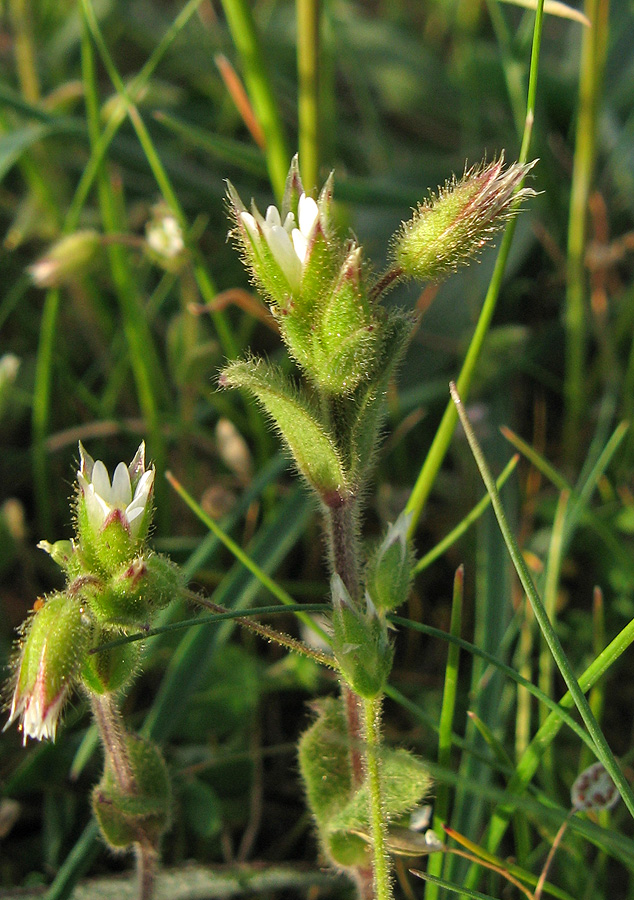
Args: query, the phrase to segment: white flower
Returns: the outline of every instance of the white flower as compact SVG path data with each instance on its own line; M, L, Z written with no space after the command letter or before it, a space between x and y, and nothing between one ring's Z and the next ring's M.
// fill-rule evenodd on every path
M174 215L165 215L148 223L146 227L146 237L148 244L158 255L167 259L172 259L180 254L184 248L184 242L181 228Z
M298 227L293 213L289 212L282 223L279 211L275 206L269 206L264 219L253 204L253 214L243 210L239 215L253 242L257 245L263 235L276 261L286 277L292 292L297 292L300 286L310 240L319 218L319 210L317 202L302 192L298 205Z
M154 468L145 469L145 445L142 441L130 466L122 462L116 467L111 483L107 468L101 460L94 461L79 442L80 468L77 473L78 480L85 502L90 525L97 532L115 511L119 511L124 523L133 539L138 535L152 492L155 474Z
M25 695L16 690L12 701L9 718L3 730L9 727L17 718L21 717L20 729L23 735L23 746L29 737L37 740L50 739L54 741L60 714L68 693L68 689L63 690L51 701L47 701L43 682L38 678L34 691Z

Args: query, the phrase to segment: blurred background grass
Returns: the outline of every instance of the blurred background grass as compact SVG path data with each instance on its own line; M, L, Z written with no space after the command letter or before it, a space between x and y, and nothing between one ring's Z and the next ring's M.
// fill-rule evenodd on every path
M58 573L35 543L71 536L68 503L78 440L110 466L131 456L142 437L158 467L156 546L186 566L193 583L228 607L271 600L191 514L161 477L167 466L208 512L297 600L322 601L325 581L318 511L289 471L258 410L236 394L217 393L214 380L223 361L252 347L285 364L276 331L230 294L223 309L199 312L220 291L251 289L227 235L223 179L264 207L280 190L273 151L291 154L298 145L296 7L286 0L248 3L268 75L275 115L266 156L250 132L227 87L227 65L246 81L257 110L248 64L227 24L239 3L4 0L0 33L0 211L3 239L0 350L20 360L1 380L0 657L7 664L15 629L37 597L58 586ZM634 394L632 239L634 212L634 9L626 2L611 5L608 24L593 33L605 41L605 77L597 77L594 115L584 127L595 143L587 229L581 245L581 331L570 330L570 187L580 155L578 126L582 25L551 16L545 20L533 141L535 199L520 217L498 308L471 391L471 414L488 457L498 472L513 452L498 426L512 427L537 453L504 488L507 510L572 661L580 673L634 614L632 438L625 434L606 465L595 466L618 422L631 416ZM390 236L426 192L485 156L518 157L523 124L534 13L490 0L330 0L323 4L319 72L318 181L334 168L340 228L354 230L378 270ZM327 674L225 626L175 631L147 643L145 670L125 703L132 722L163 743L175 781L175 822L165 841L165 862L310 864L306 883L256 888L262 898L318 891L317 851L297 774L294 741L309 719L306 700L333 687ZM126 865L95 848L87 796L100 768L99 752L82 699L76 697L57 744L22 748L15 729L0 738L0 773L6 817L0 848L0 890L49 884L64 897L81 870L107 873ZM496 258L493 250L439 287L403 289L389 301L422 310L420 327L389 399L389 422L367 508L368 538L402 509L428 450L474 327ZM495 521L487 515L417 579L408 617L448 630L454 568L466 563L463 636L511 665L556 699L562 694L515 582ZM451 765L435 777L450 784L450 822L473 840L479 840L513 768L544 716L509 678L465 654L462 660ZM185 228L190 254L178 272L161 267L138 248L110 243L95 266L58 290L37 290L25 270L58 237L82 227L139 239L158 202L170 207ZM572 897L634 897L632 823L620 810L568 833L550 879ZM569 786L589 759L573 733L564 730L548 751L500 852L537 874L569 802ZM446 651L444 641L402 628L393 684L418 712L395 703L388 708L387 736L435 760ZM465 441L457 434L415 536L421 557L467 514L484 492ZM628 762L632 739L633 664L627 655L590 697L614 751ZM581 334L581 375L569 391L571 334ZM476 712L500 744L488 743L466 719L467 708ZM577 489L562 512L563 477ZM499 897L502 882L484 880L479 889ZM602 47L586 67L600 75ZM163 621L192 615L175 606ZM548 459L561 478L551 478L539 457Z

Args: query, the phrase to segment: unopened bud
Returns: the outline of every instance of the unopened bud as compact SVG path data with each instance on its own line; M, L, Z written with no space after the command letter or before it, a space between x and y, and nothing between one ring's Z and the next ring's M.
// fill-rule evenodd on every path
M182 256L185 246L182 229L178 221L172 212L161 205L153 209L153 216L146 226L146 238L148 247L154 260L166 268L176 270L179 266L174 263Z
M417 208L413 217L401 227L393 242L393 254L397 275L422 280L435 280L441 278L474 256L478 251L518 208L521 202L535 193L531 188L519 188L523 180L535 163L525 164L515 163L503 169L504 154L492 163L468 170L460 181L452 180Z
M43 288L56 287L73 279L87 271L94 259L102 241L101 235L93 230L83 230L62 238L50 247L46 254L40 258L28 268L29 275L37 286Z

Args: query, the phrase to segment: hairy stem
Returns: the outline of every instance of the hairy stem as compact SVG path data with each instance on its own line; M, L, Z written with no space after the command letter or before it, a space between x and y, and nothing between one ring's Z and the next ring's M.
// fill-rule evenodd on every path
M152 900L157 870L158 858L158 853L152 843L146 840L140 840L135 846L139 892L138 891L139 900Z
M364 701L364 714L366 763L369 791L369 807L373 854L373 874L374 900L391 900L392 896L389 859L386 844L386 823L383 811L380 770L381 718L382 697Z
M107 766L111 767L120 791L130 796L138 794L138 788L125 740L126 730L118 707L112 695L108 693L100 695L90 693L90 700L93 713L102 741ZM134 845L137 871L139 900L152 900L157 871L158 853L155 844L141 832L139 828L140 833Z
M114 773L118 788L125 793L134 795L137 791L137 786L125 741L125 730L120 712L110 694L97 695L90 693L90 700L93 713L101 738L107 765L111 767Z
M327 519L330 550L333 570L340 576L352 600L357 602L360 593L358 556L357 551L357 503L352 500L335 507L329 507Z

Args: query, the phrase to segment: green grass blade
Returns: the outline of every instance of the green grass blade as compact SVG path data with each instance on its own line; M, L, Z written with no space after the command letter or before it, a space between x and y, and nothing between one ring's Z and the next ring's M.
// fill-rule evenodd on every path
M630 814L634 817L634 795L617 762L592 712L560 642L548 618L541 599L536 590L520 549L508 524L494 481L478 444L455 386L451 384L452 395L471 448L488 491L491 495L493 508L510 555L525 592L532 606L535 616L561 674L594 743L597 756L602 763L617 787Z
M439 725L438 764L445 768L449 767L452 745L452 730L458 685L459 645L450 643L445 671L443 694ZM460 566L455 575L450 626L450 634L456 638L460 637L464 588L464 567ZM449 806L449 791L446 785L437 785L434 807L433 828L439 833L443 822L447 821ZM432 854L429 860L427 870L430 875L442 876L444 860L443 854ZM426 892L426 900L436 900L438 893L436 886L430 885Z
M417 575L428 567L458 541L463 534L478 520L490 505L491 501L489 495L485 494L467 516L456 526L433 548L418 561L413 569L413 574ZM516 467L520 458L516 455L509 461L496 481L498 491L504 485Z
M277 201L281 203L290 162L290 155L288 151L280 114L274 95L267 65L259 40L251 6L246 0L221 0L233 40L241 60L246 85L256 117L264 133L266 140L265 152L270 179Z

